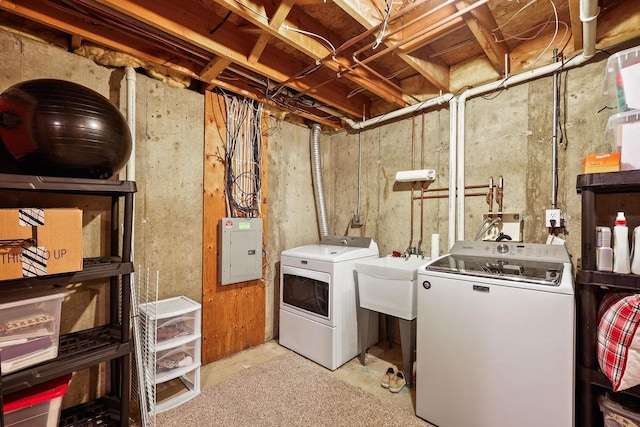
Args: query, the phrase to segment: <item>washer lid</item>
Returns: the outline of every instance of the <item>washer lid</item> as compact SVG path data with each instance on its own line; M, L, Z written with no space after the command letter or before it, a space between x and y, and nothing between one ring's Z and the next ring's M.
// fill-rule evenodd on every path
M438 271L475 276L497 278L553 286L559 286L566 265L571 263L565 247L552 245L474 241L472 242L457 242L452 248L451 253L435 260L425 267L426 271Z
M565 266L561 263L541 261L521 260L470 256L450 254L438 259L425 267L425 270L441 271L474 276L497 278L554 286L558 286Z

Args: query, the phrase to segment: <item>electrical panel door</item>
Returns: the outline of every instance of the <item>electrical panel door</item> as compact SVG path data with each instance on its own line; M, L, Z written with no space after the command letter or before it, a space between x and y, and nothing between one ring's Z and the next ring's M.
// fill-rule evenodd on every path
M238 218L222 218L219 225L220 244L219 249L219 277L221 285L225 285L262 278L262 218Z

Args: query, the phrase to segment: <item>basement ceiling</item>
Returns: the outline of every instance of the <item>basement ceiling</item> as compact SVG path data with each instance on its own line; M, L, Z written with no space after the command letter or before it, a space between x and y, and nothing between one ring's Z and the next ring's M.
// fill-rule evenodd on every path
M568 58L582 51L582 29L579 0L272 0L264 1L242 0L49 0L0 0L0 25L13 30L35 34L47 41L110 66L131 65L179 85L200 91L222 90L257 99L291 116L311 120L333 129L345 128L345 118L358 121L412 105L443 93L459 93L466 89L551 63L556 49L560 58ZM635 0L599 0L597 47L601 49L618 46L640 37L640 8Z

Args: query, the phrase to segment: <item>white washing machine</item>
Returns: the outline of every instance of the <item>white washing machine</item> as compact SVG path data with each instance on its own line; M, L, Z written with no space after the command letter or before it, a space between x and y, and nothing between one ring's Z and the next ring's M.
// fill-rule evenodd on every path
M281 255L279 343L329 369L334 370L356 356L358 352L356 295L354 271L356 261L379 257L378 246L371 238L344 236L326 236L317 244L308 245L286 250ZM371 335L375 344L377 333Z
M574 288L570 258L565 246L555 245L473 241L456 243L449 253L418 269L416 415L439 427L570 427L574 425L574 396L575 316Z

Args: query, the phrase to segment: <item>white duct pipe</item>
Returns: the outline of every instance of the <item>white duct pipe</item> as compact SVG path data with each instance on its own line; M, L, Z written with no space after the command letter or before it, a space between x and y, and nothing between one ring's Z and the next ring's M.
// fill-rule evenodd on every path
M580 17L583 24L583 53L566 62L553 63L543 67L506 78L480 87L469 89L458 97L458 157L458 171L457 188L464 189L465 182L464 175L464 153L465 147L464 132L465 100L486 93L507 88L508 86L530 81L534 79L554 73L560 70L565 70L582 65L594 56L595 50L597 15L599 11L597 0L581 0L580 7ZM463 192L458 196L457 219L457 240L464 240L465 225L464 220L464 210L465 206Z
M447 251L452 247L455 242L456 232L456 188L457 162L456 158L457 146L457 128L456 123L458 123L458 103L457 98L453 97L449 102L450 107L450 140L449 181L448 216L449 220L448 239L448 246ZM464 189L461 188L462 194L464 194Z
M132 149L131 154L126 167L126 179L130 181L135 181L135 166L136 160L135 153L136 149L135 138L136 133L135 124L135 113L136 91L136 73L134 68L126 66L125 71L127 86L126 84L127 94L127 119L129 128L131 133Z
M319 140L321 126L317 123L313 123L311 127L311 144L312 170L313 183L315 194L316 206L320 229L321 237L325 237L328 236L328 224L322 181Z
M440 105L450 101L455 96L452 94L444 94L437 97L429 99L419 103L397 110L360 122L356 122L348 118L344 118L345 122L353 129L361 129L396 118L407 115L414 112L431 107Z
M127 120L131 135L132 147L130 156L126 166L126 181L135 181L136 145L135 140L136 130L135 126L136 116L136 111L135 107L136 101L136 73L134 68L130 67L125 67L126 86L127 96ZM134 262L134 252L135 242L134 238L135 232L135 199L134 202L134 207L132 211L131 249L131 261ZM135 283L133 273L131 273L131 283Z

